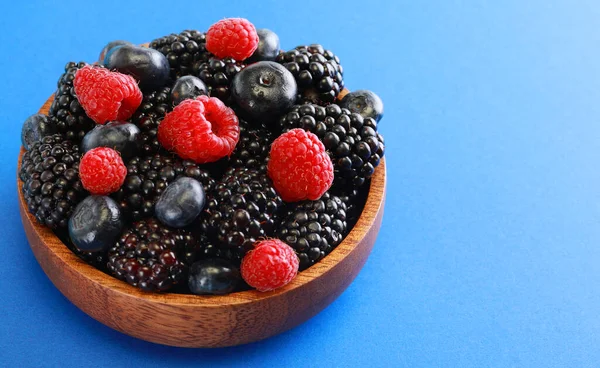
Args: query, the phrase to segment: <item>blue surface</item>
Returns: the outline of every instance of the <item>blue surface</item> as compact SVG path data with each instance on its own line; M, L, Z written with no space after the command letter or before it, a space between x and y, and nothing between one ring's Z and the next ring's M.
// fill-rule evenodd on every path
M20 1L2 5L0 69L4 74L0 111L3 133L0 137L0 172L6 183L1 189L0 262L1 315L0 332L0 366L180 366L222 366L523 367L597 367L600 360L600 136L600 6L597 1L409 1L347 0L341 8L314 0L290 2L180 2L171 10L162 9L169 2L131 1L125 10L119 1L94 2L64 1L52 7L41 1ZM284 48L317 41L340 55L350 89L368 88L379 93L387 109L380 129L386 137L389 187L383 227L371 257L357 279L337 301L308 323L267 341L240 347L216 350L187 350L158 346L130 338L97 323L74 307L55 289L38 266L28 246L19 219L14 181L21 123L46 100L67 60L93 61L106 41L122 38L138 43L187 28L205 29L215 21L226 16L243 16L280 34Z

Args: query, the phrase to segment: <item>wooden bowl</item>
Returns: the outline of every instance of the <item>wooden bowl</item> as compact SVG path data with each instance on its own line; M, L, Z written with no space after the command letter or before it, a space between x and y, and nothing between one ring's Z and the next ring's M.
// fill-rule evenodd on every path
M271 292L245 291L222 296L204 296L143 292L92 267L73 254L54 234L51 230L39 224L29 212L21 190L22 182L17 178L20 211L23 225L33 253L44 271L57 288L76 306L95 319L108 326L125 334L151 342L180 347L222 347L248 343L267 338L287 330L311 318L331 303L349 286L365 263L376 239L382 221L386 184L386 167L383 159L372 178L367 202L358 222L340 245L322 260L307 270L302 272L286 287ZM40 113L47 114L52 101L52 97L40 108ZM24 150L20 149L19 168Z

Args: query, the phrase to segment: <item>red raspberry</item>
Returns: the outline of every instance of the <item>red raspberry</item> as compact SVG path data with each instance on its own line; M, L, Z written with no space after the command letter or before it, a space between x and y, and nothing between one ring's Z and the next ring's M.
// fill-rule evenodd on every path
M107 69L88 65L78 70L75 75L73 86L79 102L89 117L99 124L103 124L108 121L119 120L127 120L132 116L141 103L143 95L135 79L131 76L111 71Z
M268 175L272 180L275 188L285 202L292 202L308 199L317 200L331 187L334 177L333 164L322 143L315 134L298 128L284 133L271 144L270 159L267 167Z
M106 195L118 191L125 179L127 174L127 169L119 153L113 149L106 147L97 147L85 153L79 165L79 174L83 187L91 193L99 195Z
M166 149L174 151L183 159L189 159L199 163L206 163L216 161L223 157L231 155L239 139L239 121L233 110L228 107L219 99L200 95L198 98L185 100L175 107L172 112L168 113L159 126L158 133L158 140Z
M258 47L259 39L257 32L253 24L246 19L242 18L228 18L217 22L210 27L206 35L206 49L219 58L231 57L240 61L250 57Z
M298 273L299 265L299 260L293 249L282 241L278 239L268 239L255 244L254 248L246 254L242 261L240 269L242 277L248 284L260 291L270 291L284 286L290 282Z

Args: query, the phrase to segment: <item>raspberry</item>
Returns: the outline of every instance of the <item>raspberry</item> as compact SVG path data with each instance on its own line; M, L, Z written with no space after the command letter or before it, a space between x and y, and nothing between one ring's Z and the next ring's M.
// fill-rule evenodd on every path
M312 200L317 200L331 187L334 177L333 164L322 143L315 134L298 128L284 133L271 144L270 158L267 168L269 177L273 180L273 185L285 202L293 202L307 199Z
M250 57L258 47L259 39L257 32L253 24L246 19L242 18L228 18L217 22L210 27L206 36L206 49L219 58L224 58L231 57L240 61Z
M117 120L125 120L129 119L140 105L143 97L142 93L133 77L128 75L110 71L104 68L89 66L85 66L76 72L73 84L78 100L88 116L98 124L103 124L108 121Z
M269 239L256 243L254 249L247 253L242 262L240 270L243 279L251 286L260 291L270 291L284 286L290 282L297 274L299 267L299 260L293 249L279 239Z
M218 99L205 96L200 96L194 100L189 99L182 102L166 115L158 129L158 140L166 149L174 151L183 159L189 159L199 163L207 163L216 161L223 157L231 155L239 139L240 132L238 119L234 112Z
M124 181L127 174L127 170L119 153L113 149L105 147L98 147L87 152L82 158L79 167L80 177L84 188L93 194L104 195L118 191Z

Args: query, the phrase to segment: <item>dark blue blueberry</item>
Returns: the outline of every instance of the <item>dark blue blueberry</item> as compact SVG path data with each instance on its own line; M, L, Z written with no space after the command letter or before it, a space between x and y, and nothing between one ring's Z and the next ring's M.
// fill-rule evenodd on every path
M199 78L194 76L188 75L189 76L184 76L177 79L171 91L171 97L172 101L175 106L185 99L192 99L201 95L207 95L207 87L205 83Z
M253 54L246 62L247 64L260 61L274 61L279 53L280 49L280 41L278 36L272 31L268 29L258 29L257 33L259 37L259 42L258 46L256 50Z
M284 67L277 63L269 61L261 61L247 67L236 75L233 80L232 87L232 95L234 99L244 112L252 119L267 121L274 120L295 104L297 92L297 85L293 75Z
M99 196L91 195L78 204L70 218L68 224L69 235L73 243L80 251L89 252L96 252L108 250L116 241L123 227L123 222L118 204L112 198L105 196Z
M107 147L112 148L119 152L125 161L135 156L139 149L140 140L138 138L141 130L134 124L120 121L114 121L104 125L97 125L89 132L84 137L81 144L81 151L84 153L96 147Z
M169 63L166 57L160 52L153 49L131 45L124 45L117 48L110 52L106 56L104 64L107 68L126 74L132 75L137 80L142 91L149 91L154 90L165 85L169 77L170 71Z
M240 282L241 278L239 270L228 261L223 259L206 259L197 262L192 265L189 272L188 284L189 288L192 293L201 295L206 294L225 294L233 292Z
M118 40L110 42L102 49L98 61L98 63L104 65L105 60L109 53L113 51L118 47L126 45L134 46L135 45L130 42L122 40Z
M185 177L181 177L169 185L160 196L155 206L155 213L158 219L164 224L171 227L179 228L184 227L192 223L198 216L204 207L206 201L205 194L202 184L193 178Z
M374 92L367 90L357 90L346 95L340 103L340 107L346 108L352 112L360 114L365 118L372 118L378 121L382 118L384 110L382 100Z
M43 137L51 135L56 133L56 126L49 123L47 116L42 114L34 114L26 119L22 127L21 140L23 147L27 150L36 142L41 140Z

